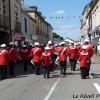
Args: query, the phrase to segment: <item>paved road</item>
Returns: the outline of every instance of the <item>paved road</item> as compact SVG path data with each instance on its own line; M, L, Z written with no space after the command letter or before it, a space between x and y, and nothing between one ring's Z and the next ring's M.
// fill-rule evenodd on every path
M60 78L59 73L59 71L52 72L51 74L51 78L49 79L45 79L41 76L43 75L37 76L32 73L32 71L27 73L21 73L22 69L20 68L23 66L18 66L16 67L20 67L17 73L20 75L15 78L8 79L0 81L0 100L100 100L100 66L99 57L94 57L93 62L91 68L91 70L90 75L91 79L88 79L82 80L80 77L79 65L77 65L77 71L73 72L71 72L69 66L67 69L67 74L64 78Z

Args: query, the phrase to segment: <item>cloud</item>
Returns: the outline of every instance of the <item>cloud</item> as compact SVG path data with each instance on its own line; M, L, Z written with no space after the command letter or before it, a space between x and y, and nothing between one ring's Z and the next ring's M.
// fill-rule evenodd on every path
M65 11L63 10L58 10L52 14L55 15L60 16L65 14Z

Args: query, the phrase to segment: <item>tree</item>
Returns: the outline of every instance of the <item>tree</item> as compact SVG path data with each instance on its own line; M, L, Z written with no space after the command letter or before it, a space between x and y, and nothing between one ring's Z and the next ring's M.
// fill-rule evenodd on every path
M53 32L53 38L60 38L60 37L57 33Z
M64 38L62 37L60 37L60 40L64 40Z
M58 33L53 32L53 38L59 38L60 40L64 40L64 38L57 34Z

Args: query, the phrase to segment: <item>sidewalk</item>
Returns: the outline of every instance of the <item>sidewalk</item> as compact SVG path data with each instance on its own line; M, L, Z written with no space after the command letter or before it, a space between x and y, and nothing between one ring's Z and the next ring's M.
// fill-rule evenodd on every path
M92 58L91 68L90 72L93 78L96 79L100 78L100 56L96 55L95 54Z
M100 56L99 56L95 54L92 58L92 63L100 63Z

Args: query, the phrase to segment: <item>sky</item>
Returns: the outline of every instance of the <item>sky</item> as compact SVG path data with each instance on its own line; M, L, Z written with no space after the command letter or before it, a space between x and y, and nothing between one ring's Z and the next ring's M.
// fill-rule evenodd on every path
M90 2L92 0L24 0L25 4L25 5L29 5L33 6L34 5L38 7L38 10L42 12L42 15L46 17L46 21L48 21L52 26L54 30L54 32L58 33L61 36L65 38L69 37L70 38L76 40L79 38L80 38L80 17L84 8L84 6Z

